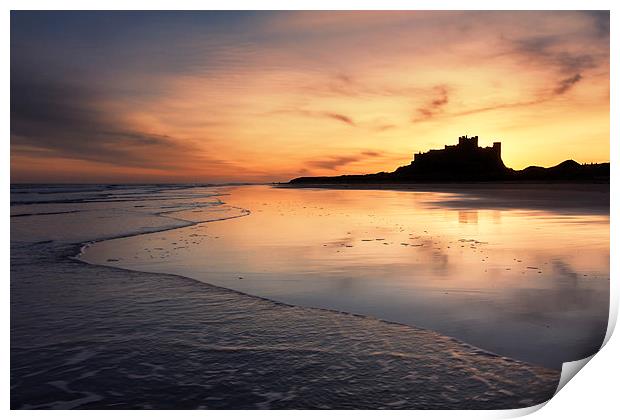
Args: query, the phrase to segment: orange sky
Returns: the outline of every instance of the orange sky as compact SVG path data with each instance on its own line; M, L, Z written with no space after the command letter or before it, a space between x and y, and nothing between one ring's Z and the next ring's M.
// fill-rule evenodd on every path
M501 140L504 163L518 170L529 165L550 166L571 158L583 163L609 161L609 13L555 12L274 12L247 13L13 12L11 26L11 182L180 182L283 181L302 175L330 175L388 171L409 163L413 153L456 143L459 134L479 135L481 147Z

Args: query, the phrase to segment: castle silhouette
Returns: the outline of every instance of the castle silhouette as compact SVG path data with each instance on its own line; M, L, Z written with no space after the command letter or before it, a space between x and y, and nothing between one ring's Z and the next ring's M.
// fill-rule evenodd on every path
M415 153L413 163L424 164L439 160L440 159L456 159L469 158L473 155L482 153L492 155L501 160L501 142L494 142L492 147L482 148L478 147L478 135L470 138L467 135L459 137L457 145L447 145L442 149L430 150L424 153Z
M582 165L572 160L567 160L554 167L547 168L531 166L521 170L515 170L504 166L501 155L501 142L495 140L490 147L478 147L478 136L469 137L465 135L459 137L457 145L447 145L442 149L430 150L424 153L415 153L410 164L400 167L393 172L384 172L362 175L344 175L328 177L302 177L291 180L290 184L371 183L403 183L426 182L476 182L499 181L545 181L560 182L564 181L579 182L610 182L610 163L586 164Z
M492 147L478 147L478 136L471 137L466 136L460 136L456 145L446 145L444 149L430 150L424 153L416 153L410 167L398 168L402 171L412 171L421 175L426 175L434 177L447 177L457 173L468 177L497 176L507 170L501 158L501 142L493 142Z

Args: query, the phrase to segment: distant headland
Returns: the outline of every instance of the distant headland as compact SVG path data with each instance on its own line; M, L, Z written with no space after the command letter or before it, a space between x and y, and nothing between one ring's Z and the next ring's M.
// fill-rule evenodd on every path
M291 180L290 184L402 183L429 182L482 182L497 181L578 182L591 182L608 183L610 178L610 163L579 164L573 160L567 160L556 166L547 168L535 166L531 166L521 170L515 170L504 166L501 155L501 143L496 141L489 147L478 147L478 136L460 136L456 145L447 145L442 149L433 150L423 153L415 153L410 165L400 167L393 172L381 172L373 174L308 177L302 177Z

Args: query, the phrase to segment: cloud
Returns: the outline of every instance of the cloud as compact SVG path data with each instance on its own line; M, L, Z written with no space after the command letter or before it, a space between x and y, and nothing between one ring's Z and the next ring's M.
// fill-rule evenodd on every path
M560 80L550 94L546 93L527 101L521 101L495 104L484 107L469 109L447 115L449 117L462 116L503 109L516 108L536 105L553 100L555 97L563 95L567 92L577 83L584 78L579 74L574 74L576 75Z
M383 155L383 153L376 151L365 151L361 153L363 156L372 157L378 157Z
M368 150L370 151L363 151L358 154L353 155L335 156L331 156L315 160L311 160L304 163L307 167L318 168L330 170L335 170L343 166L371 158L381 157L384 153Z
M444 107L448 104L449 100L447 88L444 85L433 87L434 95L426 104L421 107L417 108L416 115L413 119L414 123L430 119L434 117L438 114L442 112Z
M582 80L582 75L578 73L573 76L562 80L561 80L558 85L554 91L555 95L561 95L568 91L570 89L577 83L581 80Z
M601 58L594 52L570 51L567 46L567 41L562 36L556 35L544 35L517 39L512 41L513 52L528 62L534 61L546 67L550 67L558 72L562 74L575 74L598 66Z
M311 92L324 91L328 94L335 95L350 96L348 97L359 96L360 91L362 91L364 87L355 81L352 76L345 73L338 73L323 83L323 86L318 86L315 84L311 86L307 86L306 90Z
M355 124L352 118L342 114L330 112L323 112L321 114L329 118L331 118L349 125L354 126L355 126Z
M306 162L307 165L311 167L334 170L350 163L356 162L360 160L360 156L341 156L339 157L333 156L322 159L311 161Z
M447 118L471 115L479 113L488 112L497 110L524 107L539 104L545 101L547 99L536 99L529 101L523 101L503 103L493 104L488 106L468 109L446 115Z
M446 97L444 102L443 98L437 98L429 103L430 105L423 109L421 113L418 108L418 117L413 119L413 123L430 120L437 117L448 118L452 118L499 110L525 107L537 105L550 101L557 97L565 94L576 84L583 79L582 75L578 73L572 76L562 79L558 81L556 87L550 92L543 93L536 95L530 100L501 103L491 104L487 106L467 109L460 111L447 114L438 115L438 112L432 111L443 106L448 102Z
M553 76L559 79L553 88L531 93L531 99L504 103L491 104L487 106L464 110L445 116L452 117L504 109L532 106L547 102L567 93L579 82L585 79L584 72L599 68L608 59L609 51L597 38L609 36L608 25L609 13L584 13L594 24L582 29L580 35L576 39L570 38L574 34L557 33L529 36L508 40L508 51L498 53L495 57L507 55L516 57L525 64L528 69L539 67L550 70Z
M168 169L181 168L189 162L196 162L202 159L206 163L221 165L227 162L218 159L198 158L198 150L189 143L165 134L148 132L136 129L123 123L122 119L103 109L100 103L101 95L96 91L82 86L34 79L26 80L12 74L11 91L11 143L12 153L40 157L61 157L123 166Z
M284 109L279 109L266 113L269 114L292 114L299 115L307 117L316 118L325 118L337 121L353 127L357 126L353 118L347 115L341 113L329 111L320 111L301 109L289 108Z
M383 124L373 127L374 130L380 132L381 132L393 129L397 127L395 124Z
M582 11L582 13L591 18L594 28L596 35L602 38L609 38L610 34L610 10L594 10L592 11Z

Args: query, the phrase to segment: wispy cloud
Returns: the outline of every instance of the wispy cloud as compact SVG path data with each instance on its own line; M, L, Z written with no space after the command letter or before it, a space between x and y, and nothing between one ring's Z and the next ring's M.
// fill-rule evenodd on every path
M444 107L448 104L449 100L447 87L442 85L433 88L433 96L426 104L421 107L417 108L416 113L416 117L415 115L412 122L418 122L430 119L434 117L438 114L442 112Z
M394 129L397 128L397 125L393 124L380 124L372 127L373 130L379 132L381 132Z
M487 106L468 109L444 115L448 118L471 115L481 113L506 109L527 107L541 104L552 100L559 96L563 95L569 91L569 90L583 78L579 73L573 76L559 81L554 89L549 93L544 93L527 101L518 101L512 102L491 104Z
M578 73L573 76L567 78L560 81L554 91L555 95L561 95L565 93L581 80L582 80L582 75Z
M334 120L341 123L354 127L357 125L353 119L353 118L349 116L342 113L330 111L312 110L297 108L284 108L282 109L277 109L266 113L266 115L277 114L290 114L319 119L327 119Z
M182 169L192 164L227 165L227 161L221 159L205 157L203 152L185 139L181 139L162 133L155 133L141 130L124 123L120 117L102 109L99 101L100 93L79 85L38 80L25 80L14 77L11 87L11 123L12 149L25 155L43 157L62 157L129 167L169 169Z
M354 126L356 125L351 117L345 116L347 115L331 112L320 112L322 113L318 113L318 115L322 115L329 118L342 122L349 125Z
M600 58L595 52L579 51L570 51L566 49L566 41L559 36L555 35L546 35L517 39L513 41L514 53L526 60L557 70L560 74L575 74L597 66Z
M338 156L330 156L314 160L306 161L305 166L313 168L317 168L331 170L335 170L352 163L359 162L368 159L381 157L383 153L376 151L369 150L367 151L363 151L357 154L344 155Z

